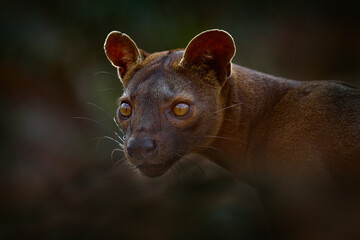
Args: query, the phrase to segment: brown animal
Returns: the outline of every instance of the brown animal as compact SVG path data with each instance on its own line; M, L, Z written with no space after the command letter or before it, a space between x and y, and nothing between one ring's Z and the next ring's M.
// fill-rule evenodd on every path
M119 98L118 121L126 132L124 149L127 159L145 175L151 177L160 176L174 164L190 154L200 154L231 172L235 176L257 188L267 210L270 214L269 218L276 238L293 239L350 239L355 236L359 237L360 219L358 197L360 174L360 91L344 83L327 81L303 82L276 77L251 70L231 63L235 50L234 40L227 32L220 30L208 30L193 38L186 48L149 54L138 48L133 40L125 34L114 31L109 34L105 42L105 51L109 60L118 70L118 74L124 87L124 94Z

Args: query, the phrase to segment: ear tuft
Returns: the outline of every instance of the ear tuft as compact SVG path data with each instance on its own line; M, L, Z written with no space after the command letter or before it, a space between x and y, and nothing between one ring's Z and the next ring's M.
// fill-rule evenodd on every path
M234 41L231 35L225 31L216 29L212 30L205 31L194 37L189 43L185 50L183 58L181 61L181 64L197 65L199 64L206 63L216 70L220 75L225 74L226 77L229 77L231 73L231 61L235 54L236 50Z
M105 41L104 46L105 53L107 57L114 67L118 68L119 76L121 78L123 78L127 71L135 64L141 61L141 55L140 51L133 40L127 35L123 33L116 31L111 31L108 35Z

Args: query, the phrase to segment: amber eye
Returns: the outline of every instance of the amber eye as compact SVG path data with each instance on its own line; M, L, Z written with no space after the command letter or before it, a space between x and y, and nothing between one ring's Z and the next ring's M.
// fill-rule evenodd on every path
M121 104L119 108L119 113L118 113L121 118L125 119L129 118L132 114L132 109L130 105L131 104L129 104L125 102L121 103Z
M188 104L184 103L179 103L175 105L172 110L173 114L177 117L182 117L186 116L189 112L190 110L190 106Z

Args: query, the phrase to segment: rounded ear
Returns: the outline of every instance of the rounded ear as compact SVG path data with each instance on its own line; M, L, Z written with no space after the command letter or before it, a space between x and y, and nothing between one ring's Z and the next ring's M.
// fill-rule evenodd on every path
M236 50L235 44L233 39L231 35L225 31L216 29L205 31L196 36L190 41L185 50L181 64L192 65L206 64L216 71L221 75L225 74L228 78L231 74L231 61L235 54Z
M108 35L105 41L104 46L105 53L107 57L114 67L116 67L118 70L119 77L122 79L128 70L134 65L142 60L142 56L138 48L133 40L127 35L123 33L116 31L111 31Z

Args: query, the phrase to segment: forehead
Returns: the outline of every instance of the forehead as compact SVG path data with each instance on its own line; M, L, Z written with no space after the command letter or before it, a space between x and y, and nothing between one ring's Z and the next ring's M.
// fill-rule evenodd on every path
M139 98L143 97L150 98L154 97L162 99L169 99L173 98L177 95L185 90L187 85L189 85L189 81L176 71L172 66L180 61L182 55L182 51L177 51L175 52L171 52L163 53L160 55L152 57L151 55L145 64L134 73L131 79L126 87L124 94L129 96L131 98Z

